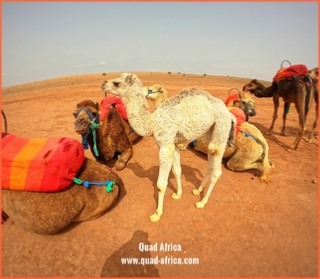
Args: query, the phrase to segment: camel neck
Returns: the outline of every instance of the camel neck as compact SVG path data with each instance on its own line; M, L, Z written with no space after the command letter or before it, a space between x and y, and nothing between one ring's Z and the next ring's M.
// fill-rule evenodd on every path
M274 86L272 85L268 87L265 87L265 86L261 84L256 90L255 89L254 95L258 97L272 97L274 93Z
M141 87L137 85L130 86L130 92L127 92L126 96L122 98L125 104L127 112L129 122L134 131L141 136L153 136L152 126L151 121L152 123L152 114L148 111L147 106L146 98L143 96Z

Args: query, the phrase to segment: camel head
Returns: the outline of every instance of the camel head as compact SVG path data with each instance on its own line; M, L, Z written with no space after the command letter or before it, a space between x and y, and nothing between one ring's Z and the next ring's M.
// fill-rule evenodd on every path
M88 133L91 126L95 124L99 124L99 103L95 103L90 100L85 100L80 103L77 104L77 110L74 114L75 118L74 127L76 133L82 135L84 135Z
M133 86L137 87L137 89L133 89L138 93L140 90L142 95L142 86L140 81L136 75L129 73L122 73L119 77L106 81L103 82L101 88L105 93L110 93L115 95L121 98L126 97L128 92L131 88Z
M254 79L252 80L248 83L243 86L243 91L245 92L249 92L253 93L255 90L259 89L259 88L261 85L258 81L257 79Z
M168 98L168 94L166 90L162 85L158 84L154 84L154 85L146 87L143 87L142 89L146 98L153 100L156 108L163 102Z
M250 116L254 116L256 115L255 102L255 101L251 93L245 92L241 93L239 93L240 101L240 108L242 108L247 117Z

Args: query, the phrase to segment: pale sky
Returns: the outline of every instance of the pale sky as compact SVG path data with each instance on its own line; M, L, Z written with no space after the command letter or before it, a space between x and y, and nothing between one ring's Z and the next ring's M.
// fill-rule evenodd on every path
M173 72L254 78L271 81L284 59L294 64L305 64L309 69L318 66L318 2L129 2L2 2L2 87L58 77L81 74L119 72Z

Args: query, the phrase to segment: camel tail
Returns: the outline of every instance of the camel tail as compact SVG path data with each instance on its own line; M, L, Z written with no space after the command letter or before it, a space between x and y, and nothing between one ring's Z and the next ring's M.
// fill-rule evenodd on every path
M229 147L233 146L233 144L235 137L236 127L235 129L236 125L236 119L232 114L231 123L231 127L228 140L227 142L228 146L231 146Z
M274 164L270 161L268 156L269 152L269 148L267 143L264 142L259 139L255 140L262 146L263 152L261 156L262 161L263 171L259 181L269 183L269 175L272 167L273 168L274 168Z
M313 94L313 89L311 83L307 83L306 85L306 89L307 95L306 93L305 108L305 115L307 115L309 111L309 109L311 105Z

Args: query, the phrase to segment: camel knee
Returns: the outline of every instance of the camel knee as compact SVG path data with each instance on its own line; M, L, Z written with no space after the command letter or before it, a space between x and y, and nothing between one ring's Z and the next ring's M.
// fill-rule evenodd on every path
M165 193L167 186L168 185L162 185L158 184L157 187L158 193L163 194Z
M213 157L218 156L222 156L222 153L220 148L216 146L212 143L210 142L208 146L208 152L210 152L210 153Z

